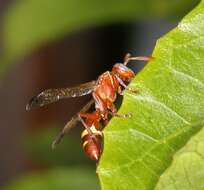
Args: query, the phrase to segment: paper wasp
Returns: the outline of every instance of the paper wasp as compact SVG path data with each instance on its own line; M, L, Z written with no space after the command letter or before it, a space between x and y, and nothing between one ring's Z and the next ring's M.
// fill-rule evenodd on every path
M85 83L72 88L50 89L46 90L42 92L38 95L32 98L26 107L26 110L36 107L40 107L57 101L63 99L73 97L78 97L83 96L88 94L92 94L93 99L86 104L81 110L78 114L77 114L68 122L60 133L53 142L52 147L54 147L60 142L62 138L71 128L75 126L78 121L82 121L81 122L85 128L81 136L83 143L83 148L86 154L93 160L98 161L102 152L102 141L103 137L102 130L109 120L109 116L129 117L129 114L122 115L118 114L114 103L118 94L123 95L123 90L128 89L127 85L135 75L135 74L131 69L126 66L130 61L138 60L143 61L149 61L152 57L145 56L143 57L133 57L129 54L127 54L124 59L124 63L116 63L113 67L111 71L107 71L100 75L97 80ZM95 102L95 111L91 113L86 113L91 107Z

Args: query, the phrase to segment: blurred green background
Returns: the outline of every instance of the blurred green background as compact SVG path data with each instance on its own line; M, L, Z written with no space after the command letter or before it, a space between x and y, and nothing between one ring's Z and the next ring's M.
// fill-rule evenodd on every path
M25 106L31 97L48 88L55 88L71 86L96 79L99 74L111 68L114 63L120 61L127 52L137 55L150 55L153 49L157 39L174 27L182 17L194 7L200 1L194 0L174 0L170 1L164 0L129 0L125 1L117 0L102 1L92 0L83 1L79 0L0 0L0 22L1 26L0 33L0 72L1 76L0 89L0 132L0 189L11 190L47 190L62 190L66 189L83 190L95 190L100 188L95 170L96 164L88 159L83 153L80 136L82 129L81 125L77 126L65 137L63 141L55 150L51 149L52 140L69 119L77 112L90 97L83 97L63 101L38 109L29 112L25 112ZM130 64L136 72L143 67L144 63Z

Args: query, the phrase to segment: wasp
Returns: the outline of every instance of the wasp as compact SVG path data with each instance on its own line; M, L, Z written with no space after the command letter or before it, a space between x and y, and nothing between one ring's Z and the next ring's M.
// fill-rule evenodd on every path
M135 74L131 69L126 66L131 61L139 60L140 61L148 61L153 58L150 56L145 56L133 57L128 53L125 57L123 63L116 63L113 67L111 71L107 71L100 75L97 80L89 82L79 85L75 87L68 88L52 89L48 89L33 97L26 106L26 110L30 110L32 108L45 106L45 105L56 102L62 99L74 97L78 97L90 94L92 94L93 99L88 102L79 112L79 113L72 117L71 119L65 126L53 142L52 145L53 148L60 142L63 137L69 130L75 126L78 121L82 123L85 128L82 133L81 137L83 144L83 148L88 157L89 157L93 160L98 161L102 153L102 143L103 135L102 131L105 126L108 122L110 116L124 117L125 118L130 117L130 114L118 114L114 103L116 99L118 94L123 96L124 89L134 91L133 89L129 89L127 85L130 81L134 78ZM95 110L90 113L86 112L95 104Z

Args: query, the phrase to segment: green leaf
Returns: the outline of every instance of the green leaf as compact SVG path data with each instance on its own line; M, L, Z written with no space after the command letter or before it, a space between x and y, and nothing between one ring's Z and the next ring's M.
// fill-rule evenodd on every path
M158 182L156 190L178 190L176 189L183 190L203 190L204 188L204 134L204 129L202 129L199 133L192 138L183 148L174 155L172 164L171 165L160 178L159 182Z
M77 30L90 26L99 25L115 22L127 21L139 18L159 17L181 15L197 4L200 0L182 0L178 1L160 0L155 1L151 0L136 1L136 0L114 0L103 1L87 0L86 1L80 0L53 0L51 3L50 0L25 0L23 1L17 1L13 6L9 8L5 16L3 33L5 50L4 53L4 60L1 61L0 71L4 72L11 63L16 63L15 59L29 54L38 47L62 37Z
M83 168L75 168L73 167L68 169L62 168L64 169L57 168L59 169L53 169L49 171L42 171L37 173L37 172L29 174L25 174L25 175L6 186L5 190L98 190L99 188L95 174L95 172L90 170L91 169Z
M137 94L126 91L122 105L119 113L133 113L132 118L127 119L117 118L113 118L104 131L104 151L98 169L100 179L103 190L145 190L154 188L160 176L170 164L173 156L188 140L188 139L202 127L204 123L204 1L190 13L187 15L177 27L162 38L157 43L153 55L155 59L149 62L147 66L139 73L131 83L130 87L139 90Z

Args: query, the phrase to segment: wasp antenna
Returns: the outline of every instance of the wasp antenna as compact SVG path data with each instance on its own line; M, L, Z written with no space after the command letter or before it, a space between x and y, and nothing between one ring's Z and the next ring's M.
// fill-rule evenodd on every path
M126 62L131 56L131 54L130 53L126 53L125 57L124 58L124 62Z
M126 65L131 61L149 61L154 59L154 57L150 56L145 56L131 57L131 55L129 54L127 54L124 59L124 63L122 64Z

